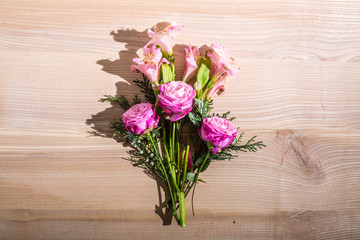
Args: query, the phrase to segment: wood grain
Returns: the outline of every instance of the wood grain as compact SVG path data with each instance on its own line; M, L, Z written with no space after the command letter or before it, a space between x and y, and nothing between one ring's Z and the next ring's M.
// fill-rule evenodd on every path
M360 239L360 1L235 1L151 1L145 7L141 1L12 1L4 0L0 7L0 239L280 239ZM217 41L227 46L241 68L239 80L230 80L225 95L216 98L214 112L231 111L236 118L235 123L247 132L246 139L255 134L269 146L258 153L242 153L233 161L212 163L202 177L208 184L198 184L194 198L195 216L191 216L191 200L187 199L187 227L183 229L171 224L163 208L164 195L163 186L126 160L128 147L114 139L107 123L117 118L122 112L117 106L96 102L105 94L125 94L130 97L140 91L131 83L139 75L129 72L132 57L136 57L136 51L148 41L145 30L158 23L175 21L186 26L176 39L174 49L177 59L177 74L181 75L184 68L184 44L189 43L203 47Z

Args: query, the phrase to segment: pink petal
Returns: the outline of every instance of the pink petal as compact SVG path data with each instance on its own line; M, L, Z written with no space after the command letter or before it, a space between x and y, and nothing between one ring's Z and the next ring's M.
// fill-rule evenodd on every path
M199 52L199 48L195 46L193 48L189 43L189 47L185 49L186 55L186 68L183 75L183 81L187 82L189 80L194 77L198 68L196 61L200 54Z

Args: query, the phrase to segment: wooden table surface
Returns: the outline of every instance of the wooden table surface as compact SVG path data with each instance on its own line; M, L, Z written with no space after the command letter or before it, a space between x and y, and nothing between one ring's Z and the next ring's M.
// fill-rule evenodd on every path
M260 1L150 1L109 1L89 0L85 1L2 0L0 8L0 239L360 239L360 2L351 0L337 1L322 0ZM236 160L213 163L202 177L208 184L198 184L194 198L195 216L192 215L190 198L186 200L187 226L181 229L173 220L171 226L163 207L164 195L161 185L126 160L128 147L116 141L106 124L122 113L118 107L97 101L105 94L124 94L131 96L140 91L131 82L140 75L130 72L131 59L136 56L136 51L147 42L146 29L158 23L173 21L186 26L174 41L179 76L184 68L184 44L209 45L213 42L222 42L238 61L241 68L239 81L233 80L227 85L227 94L216 99L214 112L232 111L232 115L237 117L235 123L247 132L245 140L256 133L269 147L257 153L241 153Z

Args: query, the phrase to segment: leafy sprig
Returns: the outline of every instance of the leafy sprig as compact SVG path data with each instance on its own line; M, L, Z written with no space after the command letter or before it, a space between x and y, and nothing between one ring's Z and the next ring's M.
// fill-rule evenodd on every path
M120 118L119 121L115 122L111 122L107 125L112 129L115 130L114 135L120 135L126 138L127 138L127 135L125 135L129 132L127 132L124 125L122 121L122 118Z
M256 142L255 140L257 136L253 136L253 137L249 139L245 145L239 145L239 144L244 133L244 132L236 139L234 139L233 144L229 145L228 149L233 150L236 152L240 151L245 152L255 152L260 149L267 146L263 143L263 141L260 141Z
M240 151L243 152L255 152L260 149L267 146L262 142L264 141L260 141L256 142L255 140L257 136L254 136L248 140L246 144L242 145L241 142L244 132L242 132L239 136L235 138L231 144L220 152L220 151L215 154L212 154L209 158L212 160L230 160L235 158L239 156L231 153L231 151L235 151L236 153Z
M110 122L108 126L114 130L114 135L121 136L126 139L126 141L132 145L132 149L127 152L130 156L129 160L135 165L137 165L156 173L160 178L165 179L165 177L161 170L159 165L159 161L157 158L155 150L152 146L149 137L146 135L134 135L127 131L123 123L122 118L119 118L119 120L115 122ZM132 106L140 103L141 99L136 94L131 102L124 95L120 95L120 97L116 97L109 95L105 95L104 98L100 99L99 102L107 102L118 103L123 110L126 111ZM143 77L143 81L135 80L136 85L140 87L145 95L146 100L150 102L153 101L154 103L156 98L150 82L144 74ZM154 129L151 133L153 139L157 142L159 141L160 134L158 129Z
M138 79L134 80L134 82L137 86L141 88L141 92L144 93L145 100L150 103L155 104L156 100L156 96L154 91L152 87L152 84L146 76L146 75L143 74L143 79L141 80Z
M155 149L151 145L149 137L146 135L133 135L129 133L126 136L127 140L132 144L133 149L128 151L129 155L131 156L129 160L135 164L148 169L156 173L163 179L166 177L163 175ZM152 137L157 143L158 141L159 133L157 129L151 132Z
M213 116L221 117L219 118L224 118L230 121L232 121L237 118L235 117L228 118L228 116L231 112L229 110L228 112L221 114L217 113L216 116L214 113Z
M130 143L133 148L127 152L130 156L129 160L135 165L140 166L154 172L158 175L163 179L165 178L160 168L159 164L159 160L157 157L155 149L151 145L149 137L146 135L134 135L128 132L125 128L123 123L121 118L119 122L110 122L109 127L115 130L114 135L120 135L126 139L128 143ZM152 138L157 142L158 142L160 136L159 129L154 129L151 133Z
M102 98L98 101L101 102L105 102L118 103L125 111L129 109L132 106L127 99L125 95L120 95L119 97L115 97L111 95L104 95L105 98ZM138 97L136 94L135 98L138 99Z
M188 114L190 121L194 124L192 125L198 126L201 124L203 119L209 116L210 112L212 108L212 100L210 101L209 102L200 100L201 99L194 98L194 110Z
M257 136L254 136L251 138L243 145L241 141L244 135L243 131L238 137L236 137L230 145L222 150L214 154L210 154L208 158L209 159L205 164L202 171L205 171L212 161L231 160L239 156L232 153L232 151L236 152L255 152L260 149L267 146L261 141L255 141ZM195 169L199 167L205 159L206 153L211 146L209 146L202 141L199 134L195 134L194 142L195 148L199 150L194 156L195 160L192 167ZM189 118L192 123L200 130L202 119L206 117L203 115L205 112L209 115L210 109L207 111L205 108L205 104L200 104L196 101L195 103L196 107L192 117L189 113ZM215 116L227 119L227 120L231 121L235 119L235 117L229 117L230 111L222 114L212 114L212 116ZM199 144L195 144L196 141Z

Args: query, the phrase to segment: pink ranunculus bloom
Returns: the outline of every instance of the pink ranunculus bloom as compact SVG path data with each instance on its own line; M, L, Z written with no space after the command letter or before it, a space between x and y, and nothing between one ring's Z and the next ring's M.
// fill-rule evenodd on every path
M213 76L212 78L216 81L218 77L219 77L226 73L227 75L232 76L236 75L238 74L238 70L236 69L234 65L235 65L234 59L229 56L227 48L226 48L222 45L218 43L214 43L211 45L211 49L207 54L207 55L211 60L211 71Z
M137 135L143 135L157 127L159 120L159 116L156 115L155 108L151 103L141 103L133 106L124 113L122 117L122 120L126 130L132 134Z
M205 141L210 143L213 147L211 151L212 154L216 154L218 150L222 151L224 148L229 146L237 135L238 131L237 127L230 121L224 118L214 116L212 117L203 118L203 122L199 132L201 139Z
M151 45L152 44L160 46L166 54L171 55L173 54L171 43L170 41L177 35L177 33L183 29L183 26L178 26L174 21L173 23L163 30L160 29L160 27L154 27L154 30L150 29L149 28L147 33L148 35L151 39L148 43L147 45Z
M135 72L134 71L138 70L140 72L141 72L147 76L151 83L157 84L159 79L159 75L160 69L162 63L166 63L169 64L169 62L164 58L162 58L162 54L160 49L156 48L155 44L150 46L143 48L144 58L142 59L138 58L134 58L133 61L138 65L132 65L131 67L131 71Z
M225 74L224 75L219 77L215 82L211 88L210 88L206 94L206 98L207 100L211 100L217 92L218 95L221 95L224 91L225 93L225 86L228 76L229 75Z
M195 76L196 72L196 71L198 68L197 64L197 60L200 55L199 48L196 46L191 46L189 43L189 47L185 48L186 56L186 69L185 69L183 77L183 81L186 82Z
M173 122L178 120L184 117L192 110L193 104L193 100L196 95L196 91L189 85L184 82L180 81L171 81L173 82L168 82L160 85L160 93L158 96L158 104L165 112L165 117L170 119Z

